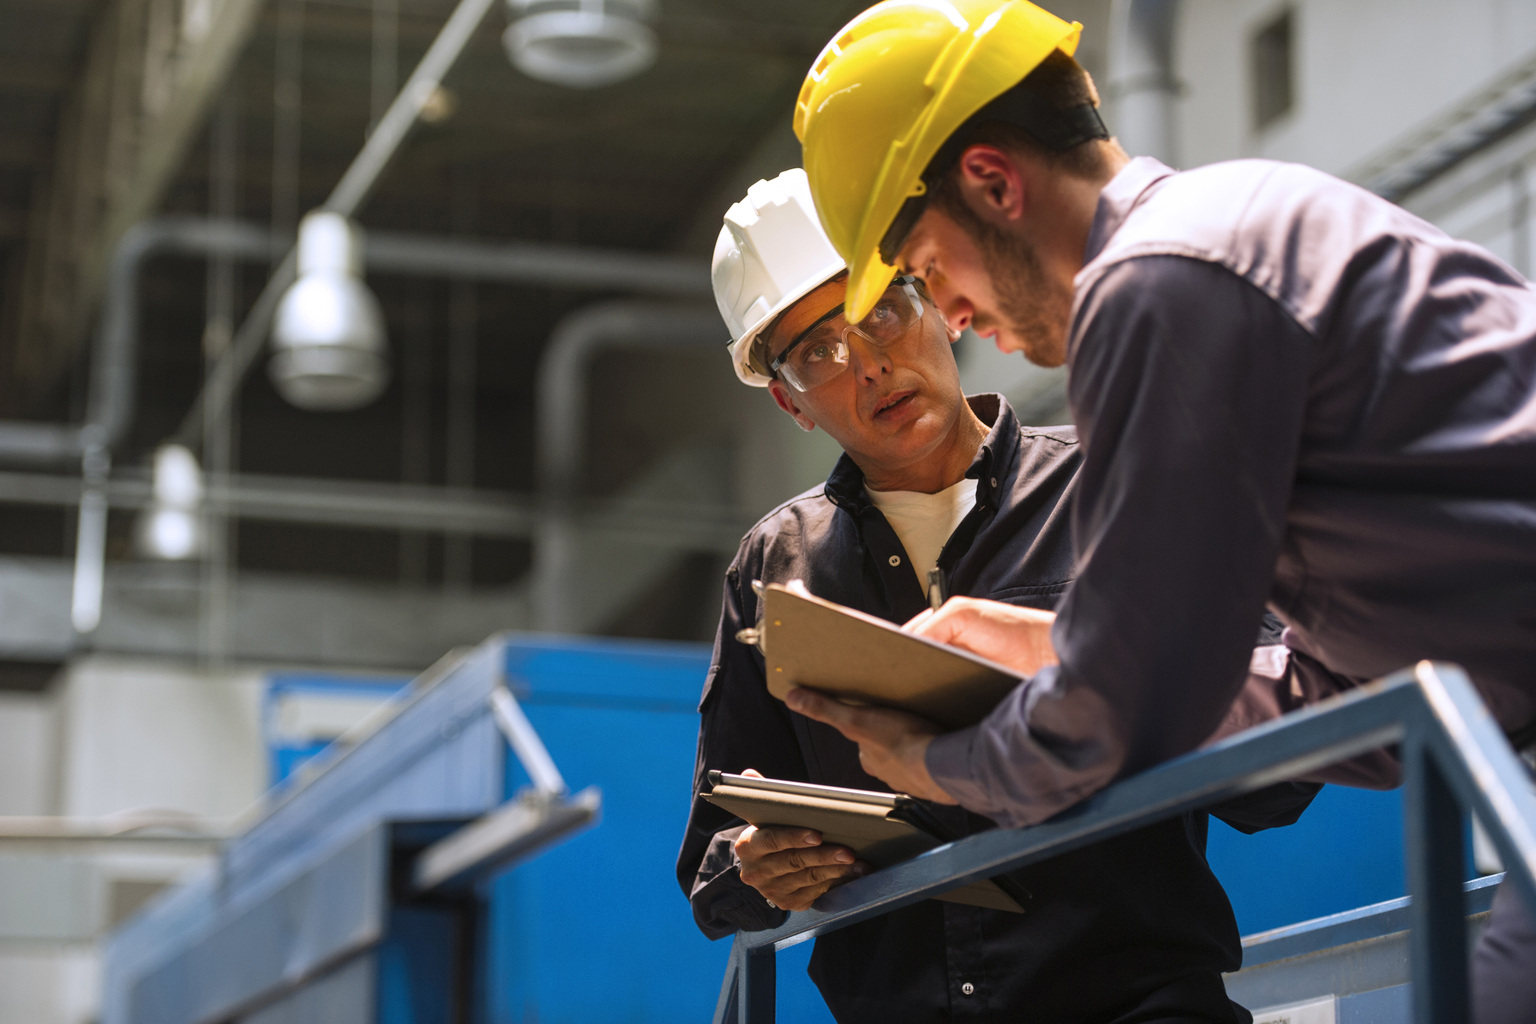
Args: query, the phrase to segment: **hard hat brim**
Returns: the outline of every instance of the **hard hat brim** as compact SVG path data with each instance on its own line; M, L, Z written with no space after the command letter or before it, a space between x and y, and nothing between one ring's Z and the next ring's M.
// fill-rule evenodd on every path
M826 110L819 94L853 96L844 82L827 73L828 62L847 58L849 47L886 4L876 5L854 19L823 51L807 78L797 105L796 131L804 146L812 190L830 237L849 260L848 316L851 322L865 318L898 270L882 261L879 245L906 199L923 191L922 176L939 149L968 118L1027 75L1055 49L1074 54L1082 25L1066 22L1029 3L1007 3L944 49L936 64L928 68L925 83L933 92L914 121L898 128L860 203L850 195L839 196L840 203L854 202L847 216L829 218L822 193L822 184L846 175L846 161L821 153L812 132L813 113ZM862 61L888 59L883 48L857 58ZM824 129L822 135L828 139L842 136ZM823 165L820 178L815 165Z
M790 291L765 315L745 331L740 339L732 343L731 349L732 359L738 378L745 384L755 387L767 387L773 378L759 373L752 368L749 361L751 349L764 329L795 304L812 292L833 280L846 269L846 264L840 260L834 265L830 265L826 273L812 278L808 283Z

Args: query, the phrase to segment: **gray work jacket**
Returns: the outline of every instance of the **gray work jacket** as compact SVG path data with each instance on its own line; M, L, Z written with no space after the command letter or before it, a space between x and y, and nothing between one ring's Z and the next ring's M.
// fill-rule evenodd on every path
M1178 173L1143 157L1126 166L1102 191L1077 287L1068 348L1069 398L1085 456L1072 517L1077 581L1062 604L1053 637L1062 662L1023 684L981 725L936 740L927 755L930 772L967 808L1013 826L1042 820L1112 781L1194 748L1209 736L1243 683L1255 619L1265 602L1286 625L1296 691L1312 700L1428 657L1462 664L1505 729L1522 730L1536 718L1536 290L1495 257L1350 184L1303 166L1241 160Z

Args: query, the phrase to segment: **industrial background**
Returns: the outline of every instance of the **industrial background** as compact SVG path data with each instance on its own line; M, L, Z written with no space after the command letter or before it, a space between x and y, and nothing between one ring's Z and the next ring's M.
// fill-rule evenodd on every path
M800 162L789 114L804 71L831 33L865 4L835 0L0 0L0 1024L230 1020L680 1020L709 1015L727 951L698 937L670 871L687 806L696 702L719 609L721 576L741 534L763 511L826 476L837 449L735 382L709 291L708 258L724 210L754 182ZM1061 0L1047 7L1086 25L1079 57L1101 84L1109 125L1130 151L1186 167L1244 155L1297 160L1356 181L1531 272L1531 163L1536 160L1536 6L1521 0ZM1213 836L1213 854L1248 933L1402 894L1395 797L1329 791L1290 837ZM573 789L602 788L602 824L505 875L490 871L424 903L396 899L390 867L541 779L497 732L496 692L515 696ZM966 389L1004 391L1029 423L1065 422L1063 380L965 336L959 351ZM343 365L319 366L298 336L270 340L296 271L305 286L336 288L360 319ZM824 1016L803 978L782 970L786 1020ZM1329 892L1307 884L1306 858L1324 850L1352 865ZM320 207L350 215L358 233L306 220L308 262L292 258L302 219ZM613 879L618 841L637 843L650 875ZM238 978L196 950L251 951ZM265 904L288 906L289 924L261 923ZM337 877L372 878L353 899Z

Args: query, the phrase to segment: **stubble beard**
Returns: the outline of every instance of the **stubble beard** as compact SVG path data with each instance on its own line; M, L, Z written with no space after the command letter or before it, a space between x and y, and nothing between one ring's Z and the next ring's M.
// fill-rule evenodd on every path
M979 218L968 218L970 233L981 250L985 267L990 278L997 307L996 317L977 317L979 331L1001 327L1018 339L1020 352L1032 362L1043 367L1056 367L1065 363L1074 291L1052 281L1045 271L1034 246L1022 238L1006 233Z

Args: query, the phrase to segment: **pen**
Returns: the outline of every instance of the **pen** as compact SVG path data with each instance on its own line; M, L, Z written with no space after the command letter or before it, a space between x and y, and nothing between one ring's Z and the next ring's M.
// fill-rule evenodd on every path
M935 611L939 609L946 600L943 573L939 567L936 566L930 569L928 576L928 596L931 608Z

